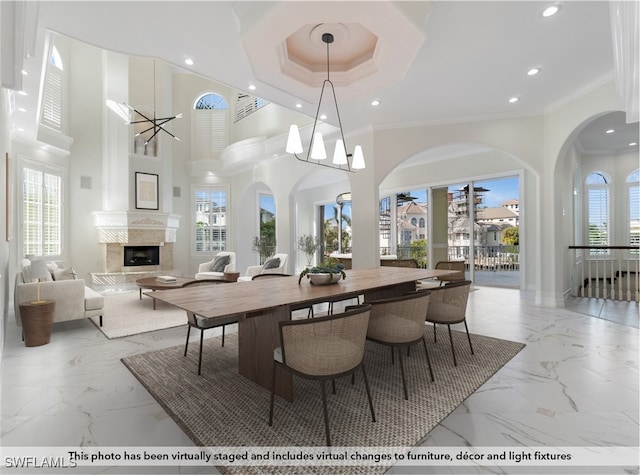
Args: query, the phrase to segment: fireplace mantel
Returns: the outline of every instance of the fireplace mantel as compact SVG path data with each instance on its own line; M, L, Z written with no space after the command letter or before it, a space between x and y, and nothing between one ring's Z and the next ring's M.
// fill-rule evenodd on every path
M157 212L143 211L95 211L93 213L95 226L98 231L98 238L100 243L130 243L129 230L165 230L165 235L164 242L175 242L177 229L179 228L180 215Z

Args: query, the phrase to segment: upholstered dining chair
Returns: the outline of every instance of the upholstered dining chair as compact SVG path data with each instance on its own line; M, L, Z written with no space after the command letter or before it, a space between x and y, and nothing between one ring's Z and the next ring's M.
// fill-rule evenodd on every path
M436 339L436 328L437 324L447 324L453 359L455 367L457 363L451 328L452 324L464 323L471 352L471 354L474 354L473 348L466 320L466 310L471 283L471 281L461 281L448 283L441 287L434 288L429 290L431 300L427 311L426 322L433 323L434 335L434 343Z
M353 373L361 368L373 423L375 419L375 414L367 377L363 361L366 334L371 306L361 304L344 313L311 319L279 321L280 346L274 350L271 395L268 426L273 424L276 373L278 369L288 371L300 377L319 381L323 407L326 442L327 446L331 445L325 383Z
M438 261L433 269L440 270L449 270L456 271L455 273L447 276L435 277L435 278L423 280L418 282L417 287L419 289L430 289L436 287L442 286L450 282L457 282L465 280L465 261Z
M189 311L186 311L188 324L184 355L186 358L187 354L191 327L200 330L200 338L198 364L198 375L201 375L203 342L204 336L204 331L210 329L222 327L222 339L221 346L224 347L225 339L225 326L231 324L238 323L239 317L235 315L223 318L213 319L208 319ZM187 283L182 287L208 285L223 285L230 282L217 280L197 280L192 282Z
M430 291L413 292L402 296L364 302L371 305L371 314L367 334L367 340L383 345L391 347L393 359L394 349L398 349L398 357L403 386L404 398L408 400L408 393L402 353L404 349L409 347L422 341L425 353L431 381L435 380L424 335L425 318L427 314L427 310L430 305Z

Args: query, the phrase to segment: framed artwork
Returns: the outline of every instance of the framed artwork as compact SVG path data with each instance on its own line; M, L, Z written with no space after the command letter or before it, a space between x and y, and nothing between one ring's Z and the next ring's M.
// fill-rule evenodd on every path
M135 172L135 205L136 209L159 210L158 187L158 175L149 173Z
M6 153L5 164L6 185L5 190L6 194L5 199L6 208L5 212L6 218L6 241L11 241L13 237L13 183L12 176L13 172L12 167L12 162L9 153Z

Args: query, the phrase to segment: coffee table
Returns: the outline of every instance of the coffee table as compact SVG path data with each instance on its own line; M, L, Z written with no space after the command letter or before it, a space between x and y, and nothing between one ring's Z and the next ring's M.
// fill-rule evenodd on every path
M195 281L197 279L182 277L176 277L176 280L172 282L166 282L159 280L155 277L147 277L136 280L136 284L139 288L139 298L142 299L142 293L143 289L151 290L151 291L181 288L185 285ZM152 297L153 303L153 309L156 310L156 299Z

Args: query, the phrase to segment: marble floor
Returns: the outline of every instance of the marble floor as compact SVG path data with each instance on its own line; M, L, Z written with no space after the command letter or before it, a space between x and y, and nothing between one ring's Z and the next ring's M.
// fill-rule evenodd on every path
M529 302L518 290L477 286L470 295L467 313L470 332L527 343L523 350L426 436L421 445L428 447L588 447L608 446L639 447L639 337L637 304L604 303L590 314L589 306L575 301L570 308L544 308ZM180 327L108 341L89 320L56 324L50 344L26 349L12 315L7 325L5 349L2 361L1 423L0 444L6 446L188 447L193 445L182 431L120 362L121 357L184 343L185 327ZM553 468L518 466L506 467L393 467L387 473L638 473L638 467L619 467L612 461L610 467ZM127 473L219 473L212 467L101 467L92 473L122 474Z

